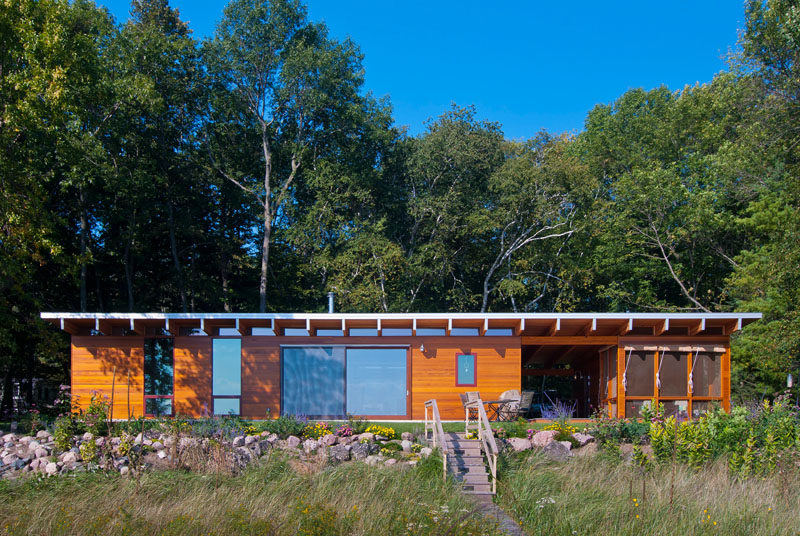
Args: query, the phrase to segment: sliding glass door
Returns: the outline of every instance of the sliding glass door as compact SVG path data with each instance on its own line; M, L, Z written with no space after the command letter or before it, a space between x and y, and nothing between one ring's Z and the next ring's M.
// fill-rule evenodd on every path
M346 415L393 416L407 416L407 348L315 347L302 347L282 347L281 385L282 414L304 415L314 418L340 418Z
M355 415L392 416L405 416L407 412L407 373L407 350L403 348L347 348L346 384L347 394L346 399L347 413Z

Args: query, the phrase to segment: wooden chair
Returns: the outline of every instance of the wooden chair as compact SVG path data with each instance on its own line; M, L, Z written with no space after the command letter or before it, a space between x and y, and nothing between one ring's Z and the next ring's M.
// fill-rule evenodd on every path
M535 394L533 391L523 391L520 399L518 411L518 417L523 417L527 418L531 411L533 403L533 399Z
M465 412L465 433L469 434L473 428L476 432L479 427L477 421L479 416L477 403L480 399L479 392L469 392L465 393L458 393ZM470 426L470 422L472 422L472 428Z
M520 399L521 399L519 390L514 389L512 390L507 390L500 395L500 400L508 400L509 402L502 405L502 406L499 410L499 419L505 421L509 421L517 418L519 411Z

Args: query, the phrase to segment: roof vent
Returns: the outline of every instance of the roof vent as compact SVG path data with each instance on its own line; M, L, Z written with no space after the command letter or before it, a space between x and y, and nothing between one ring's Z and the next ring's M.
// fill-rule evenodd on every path
M334 301L335 293L331 291L332 292L328 292L328 313L332 314L333 312L334 314Z

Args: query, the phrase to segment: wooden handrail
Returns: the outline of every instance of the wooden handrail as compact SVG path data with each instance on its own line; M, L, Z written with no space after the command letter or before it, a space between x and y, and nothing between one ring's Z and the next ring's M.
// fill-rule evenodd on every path
M496 493L497 467L497 458L499 451L491 426L482 401L479 397L474 406L477 410L478 415L476 424L477 424L478 437L481 441L481 445L487 459L492 479L492 493ZM466 427L468 432L470 423L470 413L467 408L466 415Z
M446 480L447 476L447 457L449 452L441 421L437 403L434 398L425 402L425 434L426 442L428 439L428 433L429 427L431 432L431 438L434 448L439 447L443 460L443 479ZM428 412L431 407L433 420L429 421Z

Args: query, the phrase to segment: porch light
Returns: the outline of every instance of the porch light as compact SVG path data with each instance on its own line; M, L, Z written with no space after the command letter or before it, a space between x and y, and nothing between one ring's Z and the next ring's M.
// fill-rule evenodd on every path
M424 354L425 350L424 343L421 343L420 348L420 352L423 352Z

